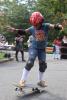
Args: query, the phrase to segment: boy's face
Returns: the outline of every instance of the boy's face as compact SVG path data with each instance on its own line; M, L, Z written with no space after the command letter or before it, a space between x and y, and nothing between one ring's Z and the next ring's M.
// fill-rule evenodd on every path
M39 23L35 26L33 26L37 29L40 29L42 25L42 23Z

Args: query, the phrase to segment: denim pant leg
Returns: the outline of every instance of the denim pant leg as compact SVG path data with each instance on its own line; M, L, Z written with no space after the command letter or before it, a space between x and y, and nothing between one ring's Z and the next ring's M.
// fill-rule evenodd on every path
M45 50L38 50L38 54L39 64L39 71L41 72L45 72L45 71L47 67L46 59L46 55Z
M44 49L39 49L38 52L38 57L39 61L46 61L46 53Z
M29 54L29 59L31 59L35 60L35 59L37 55L37 49L33 48L29 48L29 52L28 50Z

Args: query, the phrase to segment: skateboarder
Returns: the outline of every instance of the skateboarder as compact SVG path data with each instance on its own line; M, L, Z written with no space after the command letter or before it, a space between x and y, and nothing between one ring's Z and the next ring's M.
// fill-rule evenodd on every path
M32 43L32 48L29 55L29 58L25 67L23 70L22 76L20 82L18 83L22 86L24 86L25 83L27 79L27 77L30 71L34 64L35 59L38 55L39 65L39 80L38 85L42 86L42 87L46 86L45 80L44 82L43 80L43 76L45 71L47 67L46 58L46 51L45 51L47 40L48 32L49 28L58 29L62 29L63 28L62 25L57 25L59 24L55 25L48 23L42 23L44 22L44 18L40 12L33 12L31 16L30 17L30 22L32 25L33 26L25 30L26 32L30 32L33 36L35 38Z
M43 15L39 12L33 12L30 17L30 22L32 26L25 30L25 33L31 33L33 35L34 39L32 43L32 48L29 55L29 58L23 70L21 78L19 84L20 86L24 86L27 79L29 73L34 64L35 58L38 57L39 63L39 78L38 85L42 86L43 87L47 86L46 85L46 83L43 78L44 74L45 71L47 67L46 58L46 50L45 50L47 45L48 31L50 28L54 29L58 29L59 30L63 29L62 25L56 24L44 23L44 19ZM14 30L18 30L20 29L16 29L12 28ZM22 28L21 31L24 31Z

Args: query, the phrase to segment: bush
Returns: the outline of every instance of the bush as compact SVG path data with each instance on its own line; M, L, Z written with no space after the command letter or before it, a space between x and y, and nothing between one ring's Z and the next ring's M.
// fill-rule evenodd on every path
M4 53L0 53L0 59L3 59L4 57Z
M4 56L6 58L10 58L11 56L11 54L9 53L5 53Z

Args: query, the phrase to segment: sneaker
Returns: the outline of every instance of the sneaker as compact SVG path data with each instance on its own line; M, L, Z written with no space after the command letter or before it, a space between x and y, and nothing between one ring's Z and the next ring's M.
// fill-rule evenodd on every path
M19 61L17 58L16 61Z
M24 87L25 85L25 81L24 80L20 80L19 85L21 86L19 87Z
M36 84L42 87L47 87L47 83L45 81L41 81Z
M25 62L27 61L23 59L22 61Z

